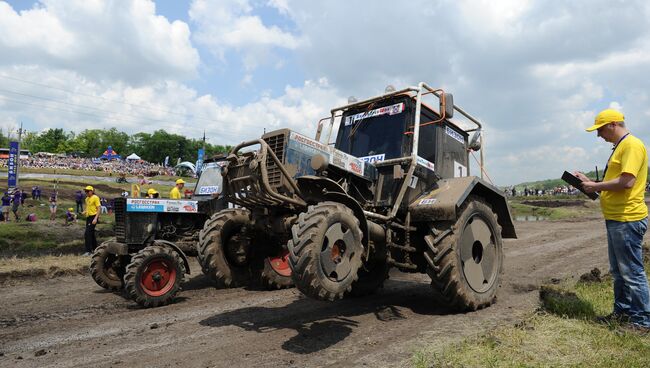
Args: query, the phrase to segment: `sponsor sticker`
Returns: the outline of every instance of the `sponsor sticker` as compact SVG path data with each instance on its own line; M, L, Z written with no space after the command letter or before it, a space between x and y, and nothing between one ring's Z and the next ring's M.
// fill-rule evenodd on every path
M358 158L367 163L372 163L384 161L385 157L385 154L376 154L378 155L374 155L362 157Z
M417 164L426 168L431 171L435 171L435 167L433 163L419 156L417 156Z
M198 213L198 201L172 200L142 199L127 199L127 212L165 212L188 213Z
M202 195L207 195L220 192L219 191L219 186L215 186L203 186L199 187L198 192L197 194Z
M465 143L464 136L459 133L448 126L446 126L445 129L446 134L459 142L463 144Z
M438 200L434 198L427 198L425 199L421 199L418 205L431 205L435 203Z
M364 112L353 115L346 117L345 122L345 126L348 126L365 119L383 115L395 115L400 113L404 111L404 103L400 103L388 106L387 106Z

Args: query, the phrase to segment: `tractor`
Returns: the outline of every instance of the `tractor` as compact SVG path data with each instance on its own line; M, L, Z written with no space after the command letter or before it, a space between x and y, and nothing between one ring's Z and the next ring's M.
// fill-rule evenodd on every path
M489 306L495 301L503 265L503 238L517 238L508 204L503 193L483 178L482 124L453 103L453 96L423 83L399 90L389 86L384 94L333 109L330 116L319 121L315 140L287 129L268 132L259 139L241 143L233 148L222 171L225 200L239 208L221 210L207 221L199 237L199 256L204 272L225 286L240 286L250 281L253 269L262 267L275 281L290 278L302 293L315 299L333 301L344 297L370 294L382 287L392 267L401 271L425 273L430 276L434 297L449 308L460 311L475 310ZM480 150L480 177L470 175L470 152ZM464 121L451 121L456 111ZM433 99L434 104L425 104L424 97Z
M206 160L191 198L180 200L149 198L116 198L114 203L115 225L114 229L116 238L104 242L96 248L91 258L90 273L97 284L106 289L113 291L125 290L128 297L145 307L156 307L170 303L181 289L181 285L185 275L190 273L188 256L197 256L196 246L199 232L211 215L225 208L225 202L217 196L222 188L221 163L217 160Z

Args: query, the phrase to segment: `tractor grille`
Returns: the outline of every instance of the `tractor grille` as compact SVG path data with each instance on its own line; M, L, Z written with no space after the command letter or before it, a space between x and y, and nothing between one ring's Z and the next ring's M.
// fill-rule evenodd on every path
M284 158L285 144L286 134L280 134L278 135L272 136L264 138L264 139L273 153L275 154L280 162L284 162ZM268 177L269 183L271 187L279 187L282 182L282 174L279 168L269 154L267 158L267 167Z
M116 198L114 202L114 210L115 218L114 231L116 236L116 240L123 243L126 242L126 198Z

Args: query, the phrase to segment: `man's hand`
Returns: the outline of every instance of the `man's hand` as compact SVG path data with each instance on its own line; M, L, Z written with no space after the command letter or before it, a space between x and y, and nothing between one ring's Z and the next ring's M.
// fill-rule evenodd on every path
M587 177L587 176L580 172L577 171L572 174L575 176L583 182L591 182L592 180Z
M97 223L97 218L94 218L92 222L93 225L96 225Z
M585 192L588 193L593 193L599 190L597 188L598 183L597 182L589 181L583 181L582 186Z

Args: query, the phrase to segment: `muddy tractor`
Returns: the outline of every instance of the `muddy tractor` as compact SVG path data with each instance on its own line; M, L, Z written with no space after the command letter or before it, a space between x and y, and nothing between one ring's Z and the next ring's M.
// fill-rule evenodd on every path
M333 109L330 116L319 121L315 139L284 129L266 133L259 139L243 143L233 148L223 170L224 198L241 208L223 210L212 217L200 233L199 256L205 272L224 285L233 286L247 283L256 265L267 271L271 283L290 278L303 294L321 300L336 300L348 295L366 295L382 287L392 267L404 272L428 273L434 295L439 302L455 310L474 310L488 306L495 300L503 263L502 238L516 238L509 207L502 192L483 178L482 127L479 121L454 104L452 95L421 82L417 87L410 87L397 91L393 88L382 95ZM470 152L480 150L481 177L470 175ZM463 121L451 121L455 111ZM432 107L423 102L425 97L433 100Z
M222 187L221 163L217 161L206 161L191 198L176 200L149 198L116 198L114 203L115 225L114 229L116 237L99 245L92 255L90 269L92 278L103 288L114 291L125 289L127 296L145 307L155 307L170 303L181 289L181 285L185 275L190 273L188 257L197 255L196 247L199 232L211 215L225 208L225 202L218 197Z

